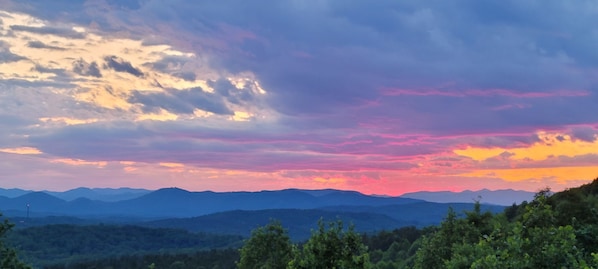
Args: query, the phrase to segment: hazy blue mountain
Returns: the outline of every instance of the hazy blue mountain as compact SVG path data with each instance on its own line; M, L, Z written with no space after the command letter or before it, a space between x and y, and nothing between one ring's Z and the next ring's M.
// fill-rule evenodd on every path
M371 232L385 229L387 230L410 225L412 223L401 222L382 214L363 212L340 212L324 210L310 209L270 209L252 211L238 210L215 213L197 217L189 218L167 219L149 222L142 224L149 227L172 228L183 229L194 232L200 232L220 234L236 234L245 236L249 236L252 230L268 223L273 219L280 221L283 226L287 229L290 237L295 240L306 240L310 235L312 229L316 229L318 221L322 219L327 222L330 221L342 220L345 225L353 224L356 230L362 232Z
M11 198L17 197L32 192L32 191L25 190L13 188L14 189L6 189L0 188L0 196Z
M519 204L524 201L529 201L533 200L534 192L521 191L508 189L506 190L497 190L493 191L485 189L477 191L471 191L455 192L445 191L433 192L423 191L403 194L399 197L424 200L429 202L446 203L471 203L478 200L483 204L492 204L509 206L515 203Z
M50 195L43 192L31 192L18 197L12 198L3 199L2 204L0 204L0 211L9 210L14 210L21 211L23 216L26 215L28 210L33 214L39 216L44 215L51 214L55 213L57 209L61 209L66 206L67 202L63 200Z
M144 189L123 188L119 188L115 189L111 188L86 188L82 187L62 192L48 191L44 191L44 192L69 202L78 198L86 198L91 200L95 200L111 202L118 201L133 199L149 193L152 191Z
M30 204L30 216L41 216L56 215L86 217L126 216L148 218L179 217L193 217L213 213L234 210L292 209L312 209L321 207L342 205L351 206L375 206L416 203L421 200L396 197L381 197L369 196L353 191L326 190L313 195L314 191L306 191L294 189L275 191L245 192L191 192L177 188L167 188L151 192L136 198L112 202L93 200L89 198L79 198L67 201L44 192L34 192L12 198L3 198L7 201L0 203L0 211L20 211L20 217L26 214L27 204ZM67 193L89 194L91 189L77 189Z
M200 216L220 212L239 210L254 211L272 209L314 209L323 208L329 211L358 212L368 212L390 216L397 221L425 225L439 221L446 213L448 206L452 206L457 210L472 206L465 204L447 204L425 203L421 200L401 197L387 197L371 196L352 191L324 190L319 191L291 189L276 191L244 192L191 192L177 188L167 188L151 192L132 199L111 202L95 200L88 198L79 198L67 201L44 192L31 192L15 198L0 197L0 212L9 212L14 216L26 217L28 204L30 217L57 216L66 216L86 218L113 218L137 220L142 219L183 218ZM69 193L89 194L90 189L76 189ZM114 194L115 190L105 190ZM118 190L124 194L126 190Z
M420 227L439 224L441 220L445 217L450 206L456 213L461 214L465 211L471 211L474 207L474 203L445 203L423 202L424 201L415 203L379 206L336 206L320 208L323 210L329 210L333 212L367 212L384 215L388 216L401 223L407 223ZM489 211L494 213L503 212L505 207L498 205L492 205L482 204L480 209L484 212Z
M244 192L191 192L176 188L161 189L135 199L115 203L114 205L124 212L135 212L144 216L157 217L162 216L183 217L196 216L219 212L234 210L292 209L312 209L325 206L344 205L368 205L373 206L397 204L406 204L421 201L412 199L395 197L387 198L368 196L356 192L336 190L324 195L316 196L302 190L291 189L276 191Z

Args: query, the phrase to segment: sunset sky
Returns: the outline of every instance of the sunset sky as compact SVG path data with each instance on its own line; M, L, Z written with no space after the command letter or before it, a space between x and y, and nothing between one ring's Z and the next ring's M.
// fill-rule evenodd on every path
M556 191L586 183L598 176L598 1L476 1L253 0L201 1L177 0L0 0L0 187L40 190L65 190L78 187L125 187L147 188L178 187L190 190L237 191L275 190L288 188L357 190L364 193L394 195L421 190L512 189L535 191L548 186Z

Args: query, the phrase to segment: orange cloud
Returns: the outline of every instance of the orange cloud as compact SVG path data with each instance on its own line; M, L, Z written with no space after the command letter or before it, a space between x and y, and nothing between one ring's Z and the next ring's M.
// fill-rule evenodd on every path
M477 148L471 147L461 150L454 150L453 152L458 155L468 157L477 161L483 161L493 157L496 157L505 152L513 154L509 158L513 160L522 160L527 159L535 161L545 160L553 156L563 156L572 157L581 155L594 154L598 153L598 140L590 142L572 139L569 135L563 134L539 132L538 135L541 140L528 147L512 148L508 149L504 148Z
M54 163L61 163L69 165L78 166L85 165L101 167L105 167L108 163L105 161L87 161L79 159L73 159L66 158L62 159L58 159L50 161Z
M75 125L93 123L98 121L98 119L80 119L65 117L43 117L45 118L40 118L39 120L45 123L54 122L65 123L63 124L70 125Z
M15 154L28 155L36 155L44 153L39 150L39 149L31 147L19 147L17 148L2 148L1 147L0 152L7 153Z
M530 180L551 179L557 182L564 182L574 180L574 181L592 179L598 177L598 166L587 166L579 167L570 166L566 167L556 167L534 168L495 169L485 169L477 170L459 175L459 176L470 177L482 177L499 178L506 181L515 182Z
M184 165L180 163L178 163L162 162L158 164L161 166L171 168L180 168L184 167Z

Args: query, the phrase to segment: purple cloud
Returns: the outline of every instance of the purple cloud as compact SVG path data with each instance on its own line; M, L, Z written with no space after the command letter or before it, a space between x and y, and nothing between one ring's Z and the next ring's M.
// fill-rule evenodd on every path
M104 68L109 68L114 70L118 72L123 72L128 73L137 77L143 77L143 72L137 68L133 67L131 63L125 60L115 56L108 56L104 57L104 59L105 63Z
M132 95L129 99L129 102L142 104L145 111L154 112L159 108L176 113L193 114L195 109L199 109L221 115L231 115L235 114L226 105L221 97L221 96L211 93L205 91L199 87L186 89L165 89L163 93L134 91Z
M9 27L13 31L20 31L33 33L40 34L54 35L68 38L81 39L86 38L84 33L77 32L71 29L67 28L50 27L46 26L42 27L36 27L21 25L13 25Z

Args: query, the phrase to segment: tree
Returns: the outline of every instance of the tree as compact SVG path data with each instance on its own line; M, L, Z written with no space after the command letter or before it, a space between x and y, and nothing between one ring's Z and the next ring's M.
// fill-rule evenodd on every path
M253 231L251 236L240 250L240 260L236 266L241 269L255 269L259 268L264 269L275 269L286 268L289 263L293 258L294 246L291 242L289 237L284 229L278 221L273 221L265 226L257 228Z
M443 268L445 261L449 260L452 256L452 252L453 244L456 244L462 240L462 235L458 230L461 225L456 213L450 206L447 215L447 216L441 224L439 229L434 233L424 237L421 248L416 252L415 268L419 268L423 269L428 268Z
M342 221L331 222L326 226L321 219L318 223L318 230L312 233L310 239L306 242L301 251L291 263L289 268L306 269L317 268L340 269L361 269L370 267L369 256L367 252L367 248L361 241L361 237L353 229L352 225L346 230L344 230Z
M13 226L6 218L4 221L0 222L0 268L5 268L24 269L31 268L31 267L20 261L17 256L16 250L8 247L4 244L3 239L5 238L6 234ZM3 216L0 212L0 218Z
M525 205L524 211L517 221L509 223L505 214L494 216L487 213L481 214L478 203L472 212L466 212L466 217L462 219L456 219L453 212L450 212L438 231L426 239L417 254L415 268L547 268L587 268L594 263L585 259L584 254L577 244L574 228L570 225L561 226L556 222L555 213L548 201L549 190L543 190L537 194L532 202Z

